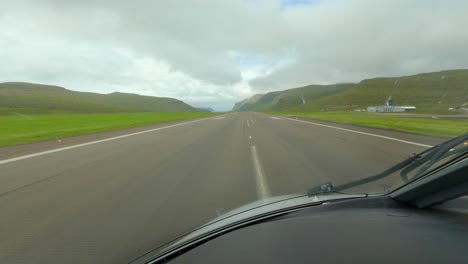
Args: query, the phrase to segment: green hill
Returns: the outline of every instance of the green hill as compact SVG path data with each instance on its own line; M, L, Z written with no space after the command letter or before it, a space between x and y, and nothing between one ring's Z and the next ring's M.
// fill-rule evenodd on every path
M448 108L464 107L464 104L468 104L468 70L451 70L431 73L426 73L410 76L387 78L377 78L364 80L352 88L346 91L316 100L312 101L305 105L297 107L294 111L315 111L327 109L331 110L364 109L368 106L375 105L382 105L390 95L397 105L411 105L417 107L417 112L426 113L442 113L449 112Z
M204 111L197 108L195 108L179 100L171 98L155 97L124 93L114 93L103 95L97 95L102 101L116 106L122 109L128 109L132 111L155 112L199 112Z
M233 108L233 111L239 111L243 109L248 109L250 106L251 105L255 104L258 100L259 99L264 95L262 94L258 94L235 104Z
M202 110L193 107L181 101L170 98L163 98L122 93L101 94L72 91L61 87L29 83L11 82L6 83L0 83L0 108L34 109L47 110L58 110L82 112L182 112L201 112Z
M304 93L305 104L303 104L297 89L292 89L281 92L273 92L277 94L274 100L265 99L269 102L267 107L261 103L263 98L259 99L256 104L251 105L249 109L239 109L243 110L266 111L296 111L300 112L317 111L336 111L360 109L366 109L367 106L378 105L382 105L389 96L392 96L395 103L399 105L409 105L418 107L416 112L423 113L455 113L447 108L467 107L468 103L468 70L448 70L439 72L426 73L410 76L383 78L366 79L354 85L347 85L343 90L333 90L326 94L327 89L335 86L323 86L321 91L317 90L318 96L307 97Z
M332 85L313 85L281 91L270 92L263 95L256 95L248 99L238 103L234 106L233 111L286 111L292 109L310 101L316 100L327 96L345 91L353 86L355 84L336 84Z

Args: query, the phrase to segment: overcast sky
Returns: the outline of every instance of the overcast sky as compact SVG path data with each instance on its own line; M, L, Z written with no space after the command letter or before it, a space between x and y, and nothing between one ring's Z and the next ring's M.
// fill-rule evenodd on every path
M369 77L406 75L424 72L468 67L468 1L408 0L268 0L214 0L120 1L62 0L0 1L0 82L23 81L58 85L74 90L107 93L116 91L177 98L195 106L210 106L218 110L230 110L234 103L255 94L313 84L324 84L340 82L356 82Z

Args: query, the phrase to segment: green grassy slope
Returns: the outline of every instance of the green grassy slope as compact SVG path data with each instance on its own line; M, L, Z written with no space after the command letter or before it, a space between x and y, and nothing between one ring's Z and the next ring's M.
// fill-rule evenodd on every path
M401 105L412 105L418 107L416 112L423 113L454 113L448 110L449 107L461 107L468 102L468 70L450 70L431 73L426 73L410 76L387 78L379 78L363 80L353 88L346 91L312 101L295 109L297 111L321 111L326 109L331 110L341 110L364 109L368 106L377 105L382 105L388 96L392 96L396 104Z
M468 132L468 119L462 118L439 118L435 119L430 117L424 117L424 114L419 117L408 117L404 115L397 115L378 113L339 112L292 112L286 113L282 112L280 113L271 113L282 115L303 117L314 120L333 121L331 122L345 123L362 126L387 129L434 136L450 137L454 137Z
M250 105L252 105L256 103L263 95L264 94L257 94L249 98L235 104L232 110L233 111L241 111L241 110L250 108Z
M118 111L119 109L115 106L92 97L83 96L82 93L70 91L61 87L45 85L25 83L0 83L0 107L7 108L18 108L62 110L71 110L89 112L101 111L105 112L112 111Z
M94 93L88 93L72 91L61 87L28 83L10 82L8 83L0 83L0 108L25 109L58 110L81 112L179 112L199 112L203 110L194 108L181 101L170 98L162 98L147 96L142 96L133 94L115 93L105 95Z
M67 137L93 133L154 124L198 118L210 117L217 114L204 112L180 113L97 113L83 114L65 113L45 114L40 110L40 114L18 115L0 115L0 147L4 146L22 144L47 140L60 139L65 143Z
M147 96L143 96L134 94L122 93L113 93L105 95L98 95L98 98L107 103L109 103L123 109L128 109L133 111L156 112L198 112L203 110L194 108L190 106L179 100L171 98L166 98Z
M468 70L449 70L440 72L426 73L410 76L386 78L377 78L364 80L357 84L347 84L320 86L314 85L277 92L267 93L250 104L245 103L232 110L248 111L296 111L300 112L321 111L338 111L360 109L365 109L369 106L382 105L389 96L393 97L395 103L399 105L408 105L417 107L416 113L454 114L458 112L448 111L449 107L468 107ZM302 103L301 93L306 103Z
M281 91L272 92L262 95L257 95L236 105L233 110L236 111L284 111L293 110L304 103L311 101L337 93L345 91L353 86L355 84L337 84L335 85L313 85Z

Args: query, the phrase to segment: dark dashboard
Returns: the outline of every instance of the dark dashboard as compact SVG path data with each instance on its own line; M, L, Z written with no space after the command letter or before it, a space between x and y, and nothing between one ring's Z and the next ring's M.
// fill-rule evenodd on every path
M169 262L178 264L189 263L464 263L468 263L468 198L460 198L431 209L420 209L395 201L388 197L375 197L332 202L310 207L232 231L206 242L178 257L170 259Z

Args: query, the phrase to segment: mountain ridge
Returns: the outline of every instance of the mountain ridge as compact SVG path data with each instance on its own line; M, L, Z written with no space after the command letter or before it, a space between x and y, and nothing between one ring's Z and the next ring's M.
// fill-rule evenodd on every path
M381 77L365 79L355 84L312 85L267 93L259 98L256 94L255 102L250 104L246 107L241 102L245 102L250 99L244 100L236 104L232 111L284 111L288 112L337 111L350 111L360 109L366 109L367 106L382 105L388 97L392 96L395 102L400 105L415 105L420 113L448 113L450 108L465 107L468 103L468 69L447 70L395 77ZM268 100L268 104L261 103ZM336 89L340 85L342 89ZM286 99L290 103L285 103ZM330 88L335 86L334 90Z
M20 108L54 110L61 110L87 112L117 112L121 111L126 112L205 112L202 110L191 106L177 99L165 97L160 97L148 96L130 93L113 92L108 94L104 94L89 92L82 92L70 90L60 86L22 82L5 82L0 84L0 107L5 108Z

